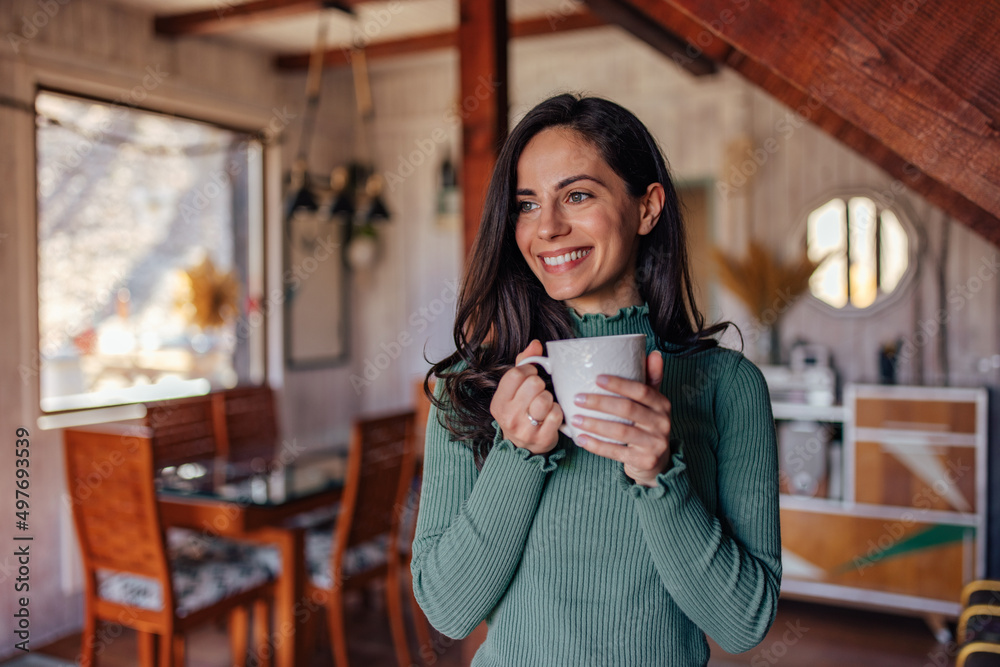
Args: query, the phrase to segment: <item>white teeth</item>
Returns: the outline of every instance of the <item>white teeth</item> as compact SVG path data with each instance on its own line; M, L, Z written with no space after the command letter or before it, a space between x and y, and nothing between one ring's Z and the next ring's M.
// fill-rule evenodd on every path
M589 249L585 251L576 250L560 256L552 257L544 257L543 260L548 266L556 266L587 256L592 251Z

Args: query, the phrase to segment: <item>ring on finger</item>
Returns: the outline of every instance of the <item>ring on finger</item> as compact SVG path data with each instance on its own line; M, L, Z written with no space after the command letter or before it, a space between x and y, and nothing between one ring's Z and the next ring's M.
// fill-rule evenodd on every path
M541 421L537 420L531 416L530 411L529 413L526 409L525 415L532 426L536 427L540 426L541 422Z

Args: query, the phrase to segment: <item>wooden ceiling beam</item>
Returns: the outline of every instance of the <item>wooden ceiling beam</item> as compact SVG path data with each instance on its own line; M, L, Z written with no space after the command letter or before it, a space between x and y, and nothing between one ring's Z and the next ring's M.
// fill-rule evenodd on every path
M702 76L716 73L718 68L715 61L700 48L680 37L672 26L672 19L681 22L686 22L688 27L695 25L694 21L659 0L648 2L637 2L629 0L584 0L591 11L605 21L618 25L641 40L645 42L695 76Z
M510 21L509 26L509 38L519 38L545 35L557 32L570 31L604 26L608 24L599 17L588 11L578 11L570 13L553 13L542 17Z
M577 12L553 16L511 21L508 26L508 38L521 38L604 26L606 23L598 17L588 12ZM368 60L378 59L438 49L458 48L458 31L444 31L395 40L389 40L370 43L365 48L365 55ZM295 70L308 68L309 53L279 55L275 60L275 66L282 70ZM328 67L341 67L349 64L351 49L347 47L327 50L324 56L324 65Z
M225 33L273 20L334 8L351 13L354 5L359 4L359 0L346 0L333 2L329 0L253 0L240 4L227 0L218 0L215 7L211 9L177 14L157 16L154 20L155 34L174 37Z
M993 243L1000 246L1000 94L995 83L1000 75L1000 14L984 5L971 5L963 13L935 3L919 4L911 12L874 0L817 0L804 4L797 0L756 0L728 23L718 18L737 4L730 0L662 0L690 16L746 57L745 65L733 67L753 83L772 91L774 76L800 91L824 89L816 124Z
M910 5L867 0L712 0L613 0L674 33L694 50L726 64L794 110L809 102L809 120L896 178L893 187L906 186L995 244L1000 246L1000 87L1000 15L987 5L969 5L968 11L956 12L946 4L922 3L905 12Z
M242 4L221 0L215 9L159 16L154 19L155 33L172 37L226 33L272 20L317 12L327 8L335 7L349 13L357 6L374 0L342 0L335 2L328 0L253 0ZM604 21L588 11L554 11L540 17L510 22L509 37L516 38L534 36L606 25ZM374 44L367 56L378 58L440 48L453 48L457 46L457 33L452 30ZM278 66L282 69L298 69L307 67L309 54L294 54L279 57ZM327 56L326 66L342 66L349 62L348 50L330 50Z
M446 31L425 34L401 39L369 43L364 49L366 60L371 60L427 51L457 47L457 31ZM281 70L300 70L308 68L310 53L278 55L274 60L275 67ZM342 67L350 64L352 48L346 46L339 48L326 50L324 54L324 67Z
M796 113L802 122L812 123L855 151L862 157L873 162L895 179L887 188L877 194L881 206L892 205L903 191L903 186L922 195L928 202L950 214L984 237L1000 244L999 228L990 222L990 214L953 189L929 176L866 132L855 126L831 110L823 101L830 91L821 87L814 88L810 95L796 88L776 74L737 51L726 64L754 83Z
M486 194L500 146L507 134L508 116L508 25L506 0L459 0L458 46L459 50L459 97L462 101L457 111L462 120L462 147L461 176L463 207L465 257L469 257L479 226Z

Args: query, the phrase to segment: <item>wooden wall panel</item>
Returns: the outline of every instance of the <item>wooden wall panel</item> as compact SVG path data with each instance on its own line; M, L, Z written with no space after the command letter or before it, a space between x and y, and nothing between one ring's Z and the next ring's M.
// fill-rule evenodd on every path
M857 402L855 424L860 428L876 428L972 434L976 432L976 404L951 401L914 401L866 398Z
M886 557L895 546L930 527L913 518L906 520L865 519L851 516L785 509L781 511L782 547L816 567L820 575L816 582L852 586L891 593L924 597L958 603L962 586L972 577L964 570L967 555L961 542L906 552L893 557Z
M974 447L917 447L938 462L943 474L929 483L918 476L898 458L877 443L859 441L857 445L855 478L856 482L855 498L857 502L929 510L977 512L976 484L976 460ZM955 490L964 500L967 506L955 506L962 501L950 501L949 496Z

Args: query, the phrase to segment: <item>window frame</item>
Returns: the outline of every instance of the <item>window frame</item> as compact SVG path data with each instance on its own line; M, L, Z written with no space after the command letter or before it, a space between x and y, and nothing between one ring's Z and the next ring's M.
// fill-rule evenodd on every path
M847 204L851 198L862 197L871 199L879 213L888 210L894 214L907 236L907 266L901 278L891 293L880 293L872 304L863 308L855 307L849 300L845 306L838 308L815 296L810 289L806 289L804 302L825 313L844 317L859 318L877 314L899 302L910 290L917 271L917 263L922 251L923 236L916 222L916 218L905 195L895 193L890 186L879 190L865 186L830 189L822 195L811 200L797 218L798 233L793 236L797 253L808 248L808 219L811 213L834 199L841 199Z
M24 193L30 207L31 225L26 231L33 249L27 273L30 277L28 313L30 324L28 343L31 351L30 388L31 404L29 408L41 430L61 428L78 424L100 423L138 416L133 408L142 407L139 401L100 406L44 411L41 406L41 364L39 306L39 265L38 138L36 114L24 114L31 129L20 145L28 157L30 191ZM250 287L258 290L261 298L260 343L259 372L246 384L280 386L282 380L281 365L274 362L274 338L280 339L280 313L276 316L271 301L274 257L270 248L275 214L280 212L280 144L262 140L260 145L259 198L255 205L257 221L251 220L250 234L258 234L256 254L249 248L248 262L255 264L256 278L248 277ZM147 94L141 102L124 102L128 108L213 125L222 129L250 135L261 135L273 117L260 109L174 87L166 82ZM135 78L106 74L75 76L70 67L55 69L32 67L22 91L33 107L38 95L44 92L59 94L112 105L121 104L136 84Z

